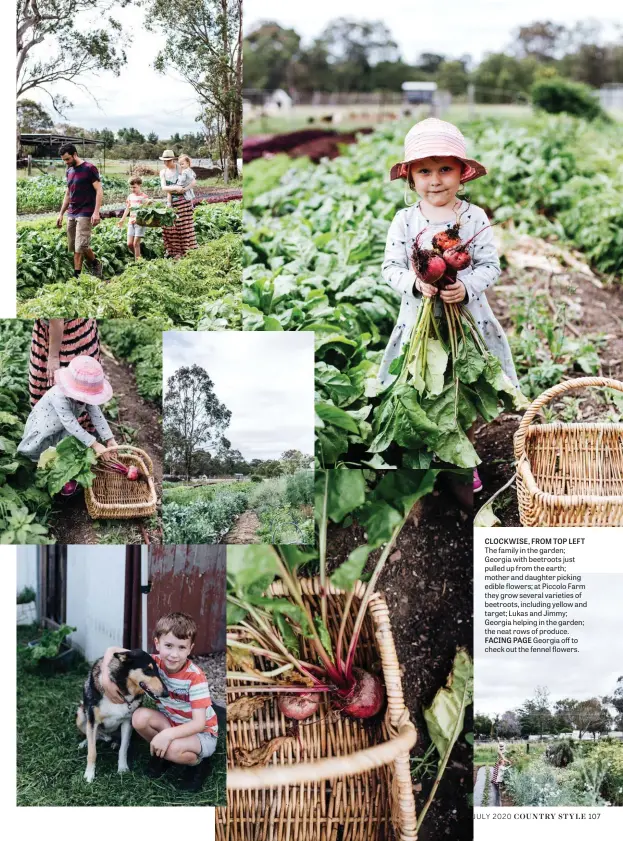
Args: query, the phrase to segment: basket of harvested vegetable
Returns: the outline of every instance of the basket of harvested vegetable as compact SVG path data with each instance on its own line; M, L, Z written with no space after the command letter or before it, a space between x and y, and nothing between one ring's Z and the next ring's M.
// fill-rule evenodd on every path
M138 226L153 227L170 227L174 225L177 215L174 209L161 203L150 203L139 208L136 213L136 222Z
M514 447L517 464L517 491L521 523L526 526L623 526L623 423L555 423L532 424L538 413L549 402L574 390L589 387L605 388L623 391L623 381L600 377L585 377L565 381L545 391L527 409L514 438Z
M228 664L235 671L228 671L228 753L227 808L217 809L217 839L239 841L252 837L284 840L296 837L310 841L343 837L356 841L414 841L417 837L415 804L408 757L418 735L404 703L400 669L385 600L373 590L378 574L365 584L357 580L347 592L320 578L297 578L295 550L279 546L279 578L261 596L263 607L257 607L257 592L247 618L234 610L243 600L228 597ZM239 583L245 579L237 571L228 554L228 576ZM258 557L253 575L254 580L263 561ZM292 635L293 626L303 633Z
M148 454L142 450L128 445L121 445L116 448L117 452L117 460L99 457L94 469L95 477L90 487L85 488L85 499L88 512L93 519L131 519L151 516L156 513L157 499L153 476L153 464Z

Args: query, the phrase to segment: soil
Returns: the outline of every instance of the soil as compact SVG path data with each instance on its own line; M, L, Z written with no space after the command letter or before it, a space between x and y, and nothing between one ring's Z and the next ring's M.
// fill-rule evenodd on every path
M385 595L390 611L393 634L401 667L405 701L418 732L418 741L412 753L412 757L422 757L430 743L423 714L450 674L457 647L462 646L473 652L472 554L473 540L471 514L461 511L451 490L440 484L440 489L428 497L416 508L399 536L396 546L380 579L378 589ZM473 838L472 793L472 747L460 736L432 804L419 831L419 841L438 841L445 838L461 841ZM331 528L328 537L328 556L331 568L344 561L355 546L365 542L363 530L356 523L347 528ZM428 778L414 781L418 814L426 802L434 779ZM472 710L470 706L464 733L472 731Z
M248 163L258 158L279 153L286 153L293 158L306 156L317 164L323 157L334 158L341 154L340 145L356 143L358 133L370 133L374 130L369 127L362 127L351 132L345 133L338 133L335 129L312 128L274 135L256 135L245 139L243 146L243 163Z
M161 426L159 409L155 404L140 397L137 392L136 382L131 365L115 359L107 348L102 347L102 366L113 387L113 391L118 403L118 415L115 421L108 421L118 443L128 443L146 451L153 461L157 497L161 500L162 484L162 447L159 442ZM58 543L63 544L133 543L162 542L162 532L160 518L155 516L149 520L92 520L86 510L83 491L66 500L60 499L51 516L52 530ZM134 434L124 433L123 428L135 430Z
M599 352L602 362L602 374L623 381L623 288L593 282L582 273L570 273L569 286L573 291L573 300L581 306L581 320L573 323L582 335L602 335L605 340ZM478 495L476 507L481 505L514 475L513 437L522 415L506 413L500 416L490 424L481 426L476 433L476 447L483 463L478 468L483 484L483 492ZM495 313L503 327L508 328L510 320L508 314L516 282L508 271L504 271L494 289L487 296ZM520 526L515 487L511 486L494 502L494 509L503 527ZM604 417L605 405L599 399L598 390L592 389L573 393L583 398L580 421L594 421ZM569 377L587 376L579 368L570 373ZM564 402L554 402L553 408L564 409Z
M223 544L237 544L242 545L262 543L256 534L260 526L260 521L255 511L251 510L247 510L241 514L232 527L222 540Z

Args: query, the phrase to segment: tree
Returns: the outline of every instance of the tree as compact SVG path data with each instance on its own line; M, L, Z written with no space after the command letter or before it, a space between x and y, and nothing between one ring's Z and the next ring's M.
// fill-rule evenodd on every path
M518 737L521 735L521 727L518 715L513 711L506 711L499 719L497 725L497 732L498 736L504 739L508 739Z
M171 460L182 464L187 478L193 474L195 456L199 448L214 448L218 446L231 418L231 411L219 401L214 391L214 384L205 370L196 364L191 367L181 367L168 379L163 411L165 450L171 454Z
M312 457L304 454L298 450L294 449L286 451L281 455L280 460L283 465L283 472L289 474L293 474L299 470L308 468L313 460Z
M423 72L430 74L436 74L441 66L446 60L445 56L439 54L429 53L422 53L419 57L416 63L416 67Z
M158 135L154 132L150 132L147 136L147 141L150 143L155 144L157 143L159 139Z
M476 713L474 716L473 730L476 737L483 738L489 738L493 736L493 720L488 716Z
M521 27L515 32L515 42L514 49L517 57L532 57L541 62L551 61L562 55L568 43L569 37L566 27L560 24L556 24L551 21L537 21Z
M261 23L244 38L244 84L247 89L274 90L280 88L289 88L293 81L292 74L295 57L299 51L301 39L295 30L285 28L272 20Z
M158 55L155 62L156 69L163 73L171 69L177 71L194 89L200 101L204 126L215 126L221 140L220 155L222 161L227 163L230 176L237 177L242 133L242 0L149 0L146 24L149 30L162 32L166 38L165 46Z
M17 0L17 99L36 89L44 91L51 97L54 108L61 113L69 104L65 98L51 93L50 86L57 82L63 81L84 87L79 80L85 75L108 71L118 75L126 60L125 47L128 41L118 21L108 16L103 28L78 26L95 12L100 20L115 6L126 7L133 0Z
M145 137L141 132L134 128L123 128L118 131L119 141L128 144L145 143Z
M29 99L23 99L17 102L16 111L16 119L19 133L42 133L51 131L55 127L52 119L46 110L38 103Z
M326 47L329 64L338 90L347 91L366 91L371 89L372 68L381 61L397 61L400 57L397 44L392 38L390 31L382 21L358 21L345 18L339 18L329 22L318 39Z
M466 93L469 80L469 76L463 63L457 59L450 61L444 61L439 67L436 80L439 88L448 91L454 96L458 96Z
M486 56L473 73L473 81L476 88L476 100L485 103L501 103L505 104L528 98L530 88L534 80L536 71L539 66L538 61L533 58L520 59L501 53L494 53Z
M623 730L623 676L618 678L617 685L612 697L609 700L611 704L615 708L617 712L616 727L621 730Z
M95 130L92 132L94 139L97 139L106 150L110 150L115 144L115 133L107 128L105 128L101 130Z
M553 730L553 717L550 709L549 692L547 688L543 687L536 687L534 698L526 700L523 705L517 712L522 736L538 735L542 738L545 733L551 733Z

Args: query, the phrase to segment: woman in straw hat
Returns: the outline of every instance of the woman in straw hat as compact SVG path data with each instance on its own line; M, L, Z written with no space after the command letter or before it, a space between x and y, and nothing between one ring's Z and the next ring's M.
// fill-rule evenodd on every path
M42 396L31 411L26 423L22 439L17 451L35 462L46 449L55 446L68 436L73 436L87 447L92 447L98 455L105 455L108 448L117 446L116 442L100 406L110 400L113 395L112 386L106 378L99 362L91 356L79 356L72 359L68 366L55 369L55 385ZM79 424L79 419L87 411L96 432L105 446ZM71 495L77 489L76 482L69 482L62 491L63 495Z
M508 341L486 298L486 290L494 284L500 273L500 264L488 218L483 209L457 196L462 184L485 175L487 171L481 163L467 157L465 139L459 129L446 121L430 118L413 125L405 139L403 160L391 167L390 180L405 179L405 208L397 212L389 228L382 271L384 279L401 297L401 305L397 322L392 333L381 364L379 379L384 387L396 378L388 373L392 361L400 356L409 337L423 298L437 296L446 303L463 303L473 315L489 350L499 359L505 372L514 384L518 383ZM420 242L422 248L430 248L433 236L458 224L461 241L466 241L485 228L470 247L471 265L457 274L456 281L441 291L420 279L414 270L411 255L415 239L420 232L424 232ZM474 492L483 489L476 469L474 475ZM414 203L409 200L407 187L419 197Z
M163 162L164 166L160 173L161 187L168 197L168 203L176 212L176 220L173 226L163 229L163 237L167 255L176 259L185 255L189 250L197 248L197 244L193 216L193 206L194 192L192 188L195 182L194 173L189 167L183 170L178 166L177 158L172 150L165 150L160 158Z

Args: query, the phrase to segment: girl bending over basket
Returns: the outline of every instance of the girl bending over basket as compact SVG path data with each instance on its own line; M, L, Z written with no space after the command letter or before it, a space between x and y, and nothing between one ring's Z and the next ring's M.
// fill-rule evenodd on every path
M92 447L97 454L106 457L107 448L116 448L117 444L100 407L111 399L113 392L110 382L106 379L101 364L92 357L83 355L73 358L68 366L56 370L54 375L56 384L43 395L32 409L27 421L22 439L17 451L35 462L48 447L54 447L68 436L72 436L88 447ZM105 442L105 446L81 426L78 419L87 411L97 435ZM70 496L77 491L77 483L72 480L66 484L61 493L65 496Z

